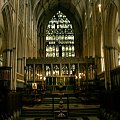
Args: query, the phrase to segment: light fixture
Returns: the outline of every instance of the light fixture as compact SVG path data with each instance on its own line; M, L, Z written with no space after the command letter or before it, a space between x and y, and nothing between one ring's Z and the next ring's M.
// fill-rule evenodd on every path
M44 77L43 79L45 82L46 78L46 77Z
M101 4L98 4L99 11L101 14Z

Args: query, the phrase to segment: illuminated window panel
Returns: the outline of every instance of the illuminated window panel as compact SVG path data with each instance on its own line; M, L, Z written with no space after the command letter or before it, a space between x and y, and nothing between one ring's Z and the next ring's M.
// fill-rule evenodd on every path
M75 57L74 42L74 31L72 25L66 16L60 11L58 11L52 18L49 22L46 30L46 57Z
M62 67L62 75L68 75L69 73L69 69L68 64L63 64Z
M51 66L49 65L45 65L45 75L47 76L51 76Z
M62 57L65 57L65 52L62 52Z
M75 64L71 64L70 67L70 73L71 75L75 75L77 70L77 65Z
M60 74L60 66L58 65L53 65L53 75L55 76L59 76Z
M36 81L41 80L43 79L42 70L42 65L37 65L35 69L35 80L38 80Z

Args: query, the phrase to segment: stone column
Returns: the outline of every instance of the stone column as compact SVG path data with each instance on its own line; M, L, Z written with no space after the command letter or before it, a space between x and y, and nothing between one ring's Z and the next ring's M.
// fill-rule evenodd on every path
M91 48L89 46L90 35L89 35L89 20L87 21L87 40L86 40L86 56L89 56L91 54L89 53L89 48ZM89 15L88 15L89 16ZM88 19L89 19L89 18Z
M85 56L88 56L88 51L87 38L87 34L88 36L87 31L89 30L85 29L83 35L83 40L84 38L83 45L83 50L84 48L83 52L83 56L85 59Z
M13 75L12 80L12 90L16 90L16 78L17 80L16 76L17 78L16 74L17 70L16 68L17 68L16 64L17 66L16 61L17 63L16 56L16 48L13 48L13 52L12 63L12 71L13 69L12 74L13 72L12 77Z
M10 49L7 49L6 53L7 51L7 66L10 66Z
M21 73L21 58L18 58L17 61L17 72L20 73Z
M97 41L96 34L96 26L97 28L96 23L96 12L95 14L96 8L96 4L95 6L96 2L95 1L97 0L92 0L92 6L91 4L92 8L92 14L93 12L92 16L93 30L93 36L92 40L93 38L92 44L92 48L93 46L92 51L92 56L95 57L96 56L96 52L98 48L96 48L96 44L97 46L96 41Z
M28 82L30 79L30 66L28 66Z
M116 68L119 64L118 61L118 56L119 58L118 53L119 53L117 48L114 48L114 61L113 61L115 65Z
M24 11L23 24L23 43L22 41L23 45L23 50L24 62L25 67L26 65L26 58L28 57L27 54L27 12L28 4L27 0L24 0Z
M24 56L22 59L22 74L24 74L24 69L26 65L26 58Z
M12 50L9 49L5 49L2 54L4 60L3 61L3 66L8 66L9 68L10 64L10 51Z
M97 31L96 35L97 33L96 37L98 42L96 44L96 52L95 59L96 57L95 62L97 66L97 73L98 73L102 72L102 68L101 57L102 57L101 52L101 48L102 44L101 39L102 41L101 35L102 27L101 29L101 24L98 23L97 27ZM98 43L99 43L99 44L98 45Z
M111 56L110 52L111 48L106 46L105 45L104 52L105 58L104 56L105 62L105 86L107 90L110 90L111 88L111 78L110 74L111 66Z
M10 66L12 67L11 72L11 77L10 86L10 90L13 90L13 80L14 72L13 68L14 70L13 63L13 48L10 53Z
M119 21L119 30L120 28L120 0L118 0L118 5L119 3L118 7L119 5L118 9L118 13Z
M3 58L3 66L7 66L7 50L5 49L2 54Z
M17 71L17 52L18 38L19 40L18 35L18 28L19 22L18 18L19 12L19 0L18 1L14 1L14 6L15 12L14 10L13 14L14 19L13 24L14 22L13 31L14 36L13 41L14 41L13 44L13 70L14 68L13 72L14 70L13 75L13 90L16 90L16 85L17 75L16 77L17 73L16 75Z
M111 69L115 68L116 64L116 60L114 60L119 58L115 56L115 49L116 51L115 47L111 47L109 48L110 60L110 69Z
M105 86L106 90L109 90L111 85L111 81L109 80L111 80L110 73L110 64L109 57L110 59L109 55L110 57L109 52L109 48L110 47L106 46L106 39L104 38L106 38L105 34L106 36L105 32L106 34L105 23L105 1L103 0L101 0L102 7L101 8L101 14L102 28L103 41L104 51L104 55L105 69Z

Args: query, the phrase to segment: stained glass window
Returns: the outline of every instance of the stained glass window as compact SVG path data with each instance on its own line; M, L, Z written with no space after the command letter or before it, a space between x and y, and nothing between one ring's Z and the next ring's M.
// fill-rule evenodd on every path
M72 25L66 16L60 11L58 11L52 18L49 22L46 30L46 57L75 57L74 40L74 31Z

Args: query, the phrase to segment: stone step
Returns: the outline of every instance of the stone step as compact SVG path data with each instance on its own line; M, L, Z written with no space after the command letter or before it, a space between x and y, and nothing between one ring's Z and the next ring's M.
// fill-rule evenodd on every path
M60 100L59 96L54 98L54 111L53 110L53 105L52 103L53 99L51 97L47 97L43 98L43 99L42 103L31 106L23 107L23 108L22 112L21 117L52 117L57 113L59 113L60 109L59 108L60 102L59 104ZM73 96L70 96L69 99L69 117L73 117L77 116L75 117L86 116L98 116L99 112L99 106L93 105L94 106L89 105L81 104L81 100ZM67 99L66 97L62 97L62 98L64 109L68 114L67 107ZM58 112L56 112L57 110Z
M75 104L80 103L81 103L81 100L77 98L73 97L69 97L69 104L73 103L77 103ZM52 98L44 98L42 102L42 104L52 104L53 100ZM58 98L54 98L54 104L58 104L60 100L59 96ZM63 103L67 104L65 103L67 103L67 98L66 97L62 97Z
M47 116L52 117L53 115L53 114L52 110L23 110L21 116L22 117L36 117Z
M48 116L53 116L55 111L58 111L59 113L60 109L56 109L55 108L54 113L52 109L47 110L47 109L42 110L38 109L23 109L21 116L24 117L29 117L27 116L31 117L29 116L33 117ZM99 108L79 108L77 109L69 109L69 116L71 117L84 115L89 116L98 116L99 112ZM66 111L68 110L66 109L65 109Z
M69 114L71 117L78 116L76 117L81 116L98 116L99 114L99 109L93 108L95 109L91 108L93 109L79 109L69 110Z

